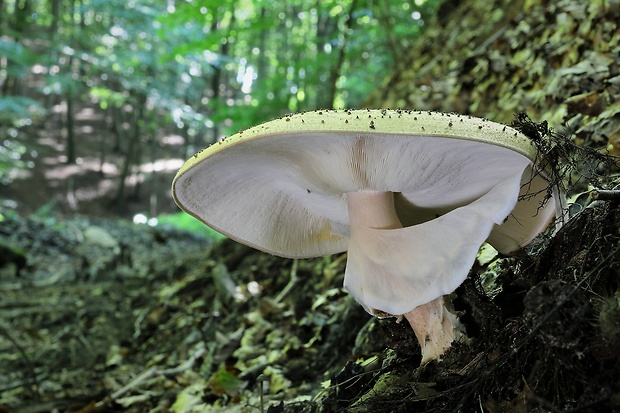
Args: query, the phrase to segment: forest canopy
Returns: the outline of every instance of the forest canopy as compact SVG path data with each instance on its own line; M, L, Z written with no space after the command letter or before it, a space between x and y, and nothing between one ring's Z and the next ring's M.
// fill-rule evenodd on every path
M125 197L125 178L144 161L145 151L139 148L158 146L166 133L181 136L184 157L225 135L287 112L324 108L357 107L393 69L397 60L431 21L437 7L437 1L419 0L388 2L365 0L326 1L316 2L271 0L267 1L229 0L193 1L121 0L1 0L0 6L0 128L3 138L0 148L0 179L8 183L16 174L15 168L31 167L36 160L24 129L51 120L57 121L47 133L65 147L67 164L75 163L80 138L75 126L76 113L85 106L91 105L104 116L106 129L99 131L102 153L111 150L120 154L118 199Z

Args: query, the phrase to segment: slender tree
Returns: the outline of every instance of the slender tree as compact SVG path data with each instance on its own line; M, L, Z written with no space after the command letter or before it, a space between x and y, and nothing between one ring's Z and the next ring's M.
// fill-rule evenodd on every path
M337 57L330 71L330 77L328 87L328 93L326 99L326 106L333 107L335 100L337 89L337 82L342 72L345 61L346 49L348 39L352 30L353 25L355 21L354 15L357 6L358 0L352 0L352 1L349 7L348 14L344 19L342 32L337 50Z

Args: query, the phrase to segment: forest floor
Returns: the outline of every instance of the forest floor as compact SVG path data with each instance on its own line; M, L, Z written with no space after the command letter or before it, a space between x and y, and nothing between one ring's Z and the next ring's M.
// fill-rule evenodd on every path
M85 107L78 113L80 136L78 165L63 164L64 146L42 130L36 131L37 165L2 195L17 202L19 214L4 205L0 234L0 412L19 413L61 412L380 412L603 412L620 410L620 287L617 274L620 267L620 205L612 201L594 203L573 218L553 239L542 237L526 255L478 264L455 294L454 305L467 329L468 341L456 345L443 359L420 366L420 352L414 335L404 322L371 318L342 288L346 255L295 261L270 256L227 240L215 244L194 235L115 219L109 203L119 171L109 166L100 175L96 149L104 136L93 133L106 128L104 120ZM170 181L181 160L168 155L169 170L156 174L158 206L168 205ZM124 216L146 211L140 203L128 203ZM174 152L162 140L161 152Z
M578 214L552 239L543 237L525 255L477 264L455 295L454 305L467 329L468 342L457 343L443 359L420 366L420 351L412 331L403 323L370 317L342 288L346 255L295 261L270 256L227 240L215 244L194 235L117 219L119 212L111 208L121 156L109 154L100 174L98 148L110 138L104 118L87 106L78 111L78 164L63 164L65 150L62 135L54 136L47 131L62 129L58 120L48 119L48 127L29 130L38 154L35 167L3 189L4 206L0 234L0 413L64 412L386 412L620 412L620 251L620 206L614 201L595 203ZM158 174L146 174L159 212L176 209L170 198L170 181L182 160L170 137L160 139ZM125 218L150 210L143 202L129 200L121 214Z
M620 412L620 204L615 200L593 203L573 217L553 238L542 237L524 255L478 263L455 295L454 304L467 330L468 340L453 347L442 360L420 366L420 353L412 332L404 323L370 318L342 287L346 255L296 261L271 257L227 240L214 244L191 235L102 217L132 217L135 213L175 211L168 188L182 157L175 149L175 136L160 137L159 174L149 175L138 192L144 200L152 188L157 203L129 200L121 212L110 207L119 174L120 157L110 154L100 176L98 149L104 137L111 140L106 121L88 106L78 109L78 165L66 165L61 106L47 124L29 126L27 139L38 152L35 168L2 189L3 215L0 228L0 413L89 412L482 412L495 413ZM614 9L589 15L583 2L571 1L555 5L531 3L506 31L499 31L496 44L479 48L454 71L449 66L460 61L451 53L425 53L431 61L445 60L433 66L436 76L423 68L424 52L413 56L410 74L395 77L403 82L390 84L392 106L418 107L416 99L426 103L435 98L437 109L456 101L460 113L492 107L512 118L520 96L538 103L538 118L578 116L589 121L576 132L592 137L617 136L617 113L610 107L604 119L570 106L559 111L557 104L574 95L604 90L612 97L617 95L617 63L593 70L619 53L610 46L617 37ZM418 43L428 50L447 50L451 39L458 39L458 52L467 52L466 44L475 44L476 30L440 28L445 37ZM488 15L503 8L490 3L477 2L494 9L450 20L484 28ZM431 87L416 81L416 74L442 80ZM564 67L554 78L544 75L545 70ZM507 58L507 71L494 69ZM591 2L587 7L603 7L603 3Z
M100 217L130 219L137 213L151 217L164 213L171 213L179 211L171 198L170 187L175 173L184 161L182 138L166 131L158 131L153 153L150 148L142 148L143 163L132 168L132 172L126 180L127 188L125 196L119 201L117 196L124 157L122 152L113 150L115 139L107 113L99 108L97 104L84 97L83 103L77 103L74 116L75 120L76 163L67 163L66 104L52 105L46 118L20 130L17 139L29 149L21 160L31 162L32 168L15 171L12 182L2 186L1 200L4 208L17 210L23 216L35 213L50 213L65 217L77 214ZM119 144L124 147L126 141Z
M412 331L403 323L370 317L342 288L346 255L298 261L276 258L227 240L214 244L189 234L114 220L87 218L55 220L6 215L0 226L3 241L0 271L0 409L1 413L76 412L458 412L620 412L620 297L617 273L620 263L620 204L600 201L577 214L553 239L543 238L524 256L479 263L456 293L454 305L466 327L469 340L457 344L443 358L420 367L420 351Z
M146 163L128 179L131 196L120 210L113 207L122 157L110 151L112 136L104 116L91 105L77 110L77 164L67 165L62 106L42 125L27 127L29 147L36 151L35 166L3 188L0 233L0 413L79 412L326 412L591 412L620 412L620 206L616 201L596 202L575 216L553 239L542 237L525 255L477 264L455 295L454 305L467 329L468 341L456 344L443 358L420 367L420 349L407 323L371 318L342 288L346 255L295 261L269 256L227 240L218 243L167 228L132 224L129 220L136 212L148 215L177 211L169 194L172 177L183 161L178 138L163 133L158 139L156 162ZM106 145L106 161L100 162L101 145Z

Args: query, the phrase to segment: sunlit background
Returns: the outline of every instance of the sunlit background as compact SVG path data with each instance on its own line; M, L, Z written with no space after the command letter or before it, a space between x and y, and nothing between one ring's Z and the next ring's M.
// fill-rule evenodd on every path
M193 153L224 136L285 113L320 108L351 108L363 106L364 100L398 64L398 60L431 20L438 2L425 0L384 2L366 0L324 1L259 1L237 0L195 1L23 0L0 2L0 159L1 207L4 214L18 211L23 214L89 214L121 217L154 223L161 214L177 213L169 193L170 181L184 160Z

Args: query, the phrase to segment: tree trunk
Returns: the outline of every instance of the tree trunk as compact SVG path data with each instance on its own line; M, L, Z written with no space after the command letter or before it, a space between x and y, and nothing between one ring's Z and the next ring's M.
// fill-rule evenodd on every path
M76 147L75 139L74 102L74 94L70 85L65 95L66 97L67 110L66 117L67 141L67 148L66 156L67 154L67 159L66 163L71 164L75 163L76 159ZM70 59L69 65L72 66L71 62L74 59Z
M258 60L256 66L257 76L257 80L266 80L269 78L265 75L268 69L267 54L266 55L267 46L267 37L270 31L264 30L260 32L260 35L258 41L259 53ZM267 8L261 5L260 12L260 22L266 21L267 15Z
M5 10L5 5L4 0L0 0L0 35L1 37L4 33L4 26L5 20L4 22Z
M67 138L67 163L71 164L75 163L76 157L76 151L74 111L74 102L76 86L73 82L68 82L63 87L65 90L65 96L67 108L66 118ZM74 70L75 58L72 54L68 60L66 70L69 77L71 77ZM73 18L75 11L75 5L72 1L70 9L71 17ZM75 44L73 32L69 39ZM70 30L75 30L72 26Z
M14 17L12 30L15 33L14 40L17 44L22 41L22 35L27 29L28 24L27 19L31 9L29 0L16 1L14 5ZM19 82L19 77L11 72L18 72L14 64L8 56L6 62L6 72L7 74L4 82L2 86L2 94L6 96L18 94Z
M51 15L52 13L49 32L50 34L50 38L53 44L56 35L58 31L58 27L60 8L60 0L51 0Z
M143 117L146 101L146 95L139 93L137 94L134 107L133 128L132 132L129 136L129 140L126 152L125 153L123 164L119 178L119 186L114 201L116 207L120 212L124 209L126 201L126 182L131 170L131 166L135 164L138 147L142 130Z
M316 60L319 62L329 62L333 59L327 58L326 46L332 47L332 40L338 32L338 19L330 16L329 11L324 5L322 10L317 0L317 11L318 17L316 29ZM332 78L337 79L331 72L327 73L322 67L313 68L316 72L314 82L317 86L314 98L314 107L331 107L334 93L332 89L332 82L336 82ZM336 51L332 49L328 49L330 54Z
M122 153L122 145L121 143L124 135L123 124L123 120L122 107L118 107L114 105L110 105L111 119L111 129L114 135L114 141L112 149L112 152L117 153Z
M347 17L344 23L344 30L341 36L340 44L338 48L338 57L330 72L330 78L328 86L328 92L326 96L326 107L332 108L335 101L337 89L337 82L341 74L342 68L345 61L346 50L347 42L355 20L354 18L354 14L357 4L357 0L352 0Z
M220 45L219 53L220 57L220 63L212 66L213 72L210 83L211 87L213 101L218 105L224 104L220 100L221 96L229 97L227 95L231 89L227 86L229 80L224 69L223 62L226 60L230 53L232 39L227 37ZM216 123L211 130L211 135L210 142L214 142L219 138L220 132L219 126ZM219 21L217 13L214 13L214 20L211 27L212 31L222 30L221 21ZM234 9L234 3L232 3L230 12L233 13L229 24L228 31L232 30L235 24Z

